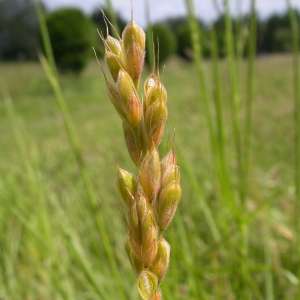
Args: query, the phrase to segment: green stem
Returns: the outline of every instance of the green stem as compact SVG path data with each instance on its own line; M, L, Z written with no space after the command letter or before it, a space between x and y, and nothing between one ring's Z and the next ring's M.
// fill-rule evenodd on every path
M188 18L192 42L194 63L196 67L197 76L199 83L200 100L201 98L208 129L212 151L214 155L214 160L213 160L218 177L222 198L226 204L230 207L232 213L235 219L238 218L239 213L236 206L227 171L226 163L224 158L223 145L219 145L217 136L220 136L220 130L219 135L215 133L217 131L214 122L209 104L207 87L204 76L203 64L201 52L201 46L198 27L194 12L193 1L191 0L185 0L188 13ZM229 231L230 220L227 222L223 222L225 229ZM220 99L216 99L219 106L219 119L221 116L221 106ZM215 71L215 76L219 77L217 71ZM215 65L219 62L215 61Z
M218 45L216 31L214 27L210 29L211 51L212 60L213 68L214 94L214 102L215 106L217 123L218 139L218 143L222 156L223 156L225 152L224 147L224 134L223 115L223 111L221 93L221 83L220 76L219 61L218 54L219 50Z
M244 167L243 174L244 172L243 181L243 189L246 196L248 193L249 167L251 144L252 115L253 92L254 82L254 64L256 52L256 23L255 4L255 0L251 0L251 8L250 31L250 36L248 50L249 51L248 58L248 64L247 87L247 94L245 111L244 142Z
M226 34L225 32L227 58L229 70L229 75L231 91L231 95L230 99L232 118L233 135L236 154L239 183L239 190L240 200L242 204L244 202L245 198L242 181L243 175L242 160L241 137L239 126L238 108L240 99L238 88L237 70L236 67L234 45L234 41L232 31L232 23L229 11L228 0L225 0L225 10L226 8L225 18Z
M217 148L218 152L216 156L216 160L220 162L216 164L218 172L219 183L223 199L232 199L228 201L230 201L233 214L236 215L233 192L230 183L228 171L228 167L226 161L224 130L223 113L223 105L221 96L222 94L222 90L220 77L219 62L218 52L219 53L217 38L215 28L211 28L210 32L211 44L211 52L213 67L214 96L214 100L216 114L217 130Z
M300 73L299 50L299 27L297 19L293 10L291 6L290 0L286 0L289 12L290 19L292 32L293 52L294 89L294 109L295 143L295 162L294 166L295 172L295 222L296 242L295 257L297 258L298 264L297 275L300 282L300 267L299 263L300 251L300 220L299 216L300 212ZM298 285L297 294L297 299L300 299L300 285Z

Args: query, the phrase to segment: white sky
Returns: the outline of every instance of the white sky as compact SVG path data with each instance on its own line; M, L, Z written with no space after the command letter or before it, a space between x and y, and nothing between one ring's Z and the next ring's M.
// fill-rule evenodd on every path
M185 0L148 0L150 8L150 17L152 22L164 19L165 17L185 15L186 11L185 6ZM98 6L105 6L105 0L44 0L44 2L49 9L53 9L64 6L75 6L81 8L87 13L91 13ZM281 13L285 11L286 7L286 0L256 0L256 10L261 18L264 18L273 13ZM212 0L194 0L196 15L205 21L210 21L216 17L216 11L212 3ZM130 0L111 0L113 7L125 20L129 20L131 7ZM145 4L146 0L133 0L134 18L142 27L145 26ZM243 13L249 11L250 0L230 0L231 8L232 13L242 10ZM293 7L294 7L300 10L300 0L290 0ZM217 0L220 5L223 0Z

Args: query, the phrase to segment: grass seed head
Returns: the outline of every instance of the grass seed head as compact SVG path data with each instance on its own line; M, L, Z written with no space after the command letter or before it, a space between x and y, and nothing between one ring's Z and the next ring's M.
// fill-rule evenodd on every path
M166 107L167 95L166 89L161 82L160 76L153 73L147 78L144 84L144 95L143 108L137 93L140 77L144 62L145 50L145 33L132 18L124 30L121 38L116 39L110 36L107 29L107 39L100 35L105 47L105 57L108 67L115 82L115 85L108 83L105 77L109 97L122 121L125 140L128 151L132 160L138 169L138 178L136 179L128 172L119 168L116 185L119 194L128 209L128 217L126 221L127 239L125 246L133 271L138 278L138 289L142 299L153 300L161 300L161 295L158 286L163 278L169 265L170 255L170 246L162 237L162 232L166 229L173 217L180 199L181 194L179 168L176 164L174 149L160 161L157 147L161 140L168 112Z

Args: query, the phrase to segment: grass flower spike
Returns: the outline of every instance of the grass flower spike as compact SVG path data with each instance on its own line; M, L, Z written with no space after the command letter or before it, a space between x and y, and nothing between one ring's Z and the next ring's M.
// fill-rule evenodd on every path
M153 73L145 80L144 87L143 103L139 98L138 93L139 82L144 62L145 50L145 33L132 18L124 30L121 38L116 39L110 36L108 32L106 38L102 38L105 48L105 59L114 82L110 84L105 76L108 96L121 119L126 146L133 162L138 169L136 176L118 167L116 184L119 195L127 210L126 226L127 236L125 246L133 271L137 278L138 290L142 299L151 300L161 300L160 284L168 268L170 257L170 245L163 237L163 233L171 222L179 202L181 194L179 168L176 164L176 158L174 148L161 159L157 148L162 137L167 116L167 93L158 75Z

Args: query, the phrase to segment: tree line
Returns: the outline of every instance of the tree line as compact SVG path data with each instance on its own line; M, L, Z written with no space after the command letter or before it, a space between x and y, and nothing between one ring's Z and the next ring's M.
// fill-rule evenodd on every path
M44 5L43 7L45 14L56 61L61 70L68 69L68 65L73 65L74 71L81 71L91 54L91 46L95 47L97 53L101 58L104 50L96 30L97 29L105 35L106 29L102 14L97 7L90 16L86 16L79 10L74 8L60 9L49 13ZM33 0L1 0L0 5L0 60L32 60L37 59L37 53L42 50L39 28ZM159 57L161 63L174 53L187 60L191 60L191 40L187 20L184 16L166 19L150 26L152 27L145 30L153 40L156 52L158 48L157 40L159 40ZM287 11L281 15L275 14L264 20L257 19L257 54L269 53L288 52L292 50L292 35L289 15ZM202 37L202 51L204 56L210 56L210 30L214 27L218 44L219 57L225 56L225 16L221 15L211 24L206 24L198 19L199 31ZM249 17L244 16L240 18L232 18L232 24L233 36L238 42L237 50L244 52L248 37ZM127 22L115 13L118 28L121 32ZM300 26L300 13L295 11L297 19ZM151 63L151 54L146 57L147 63Z

